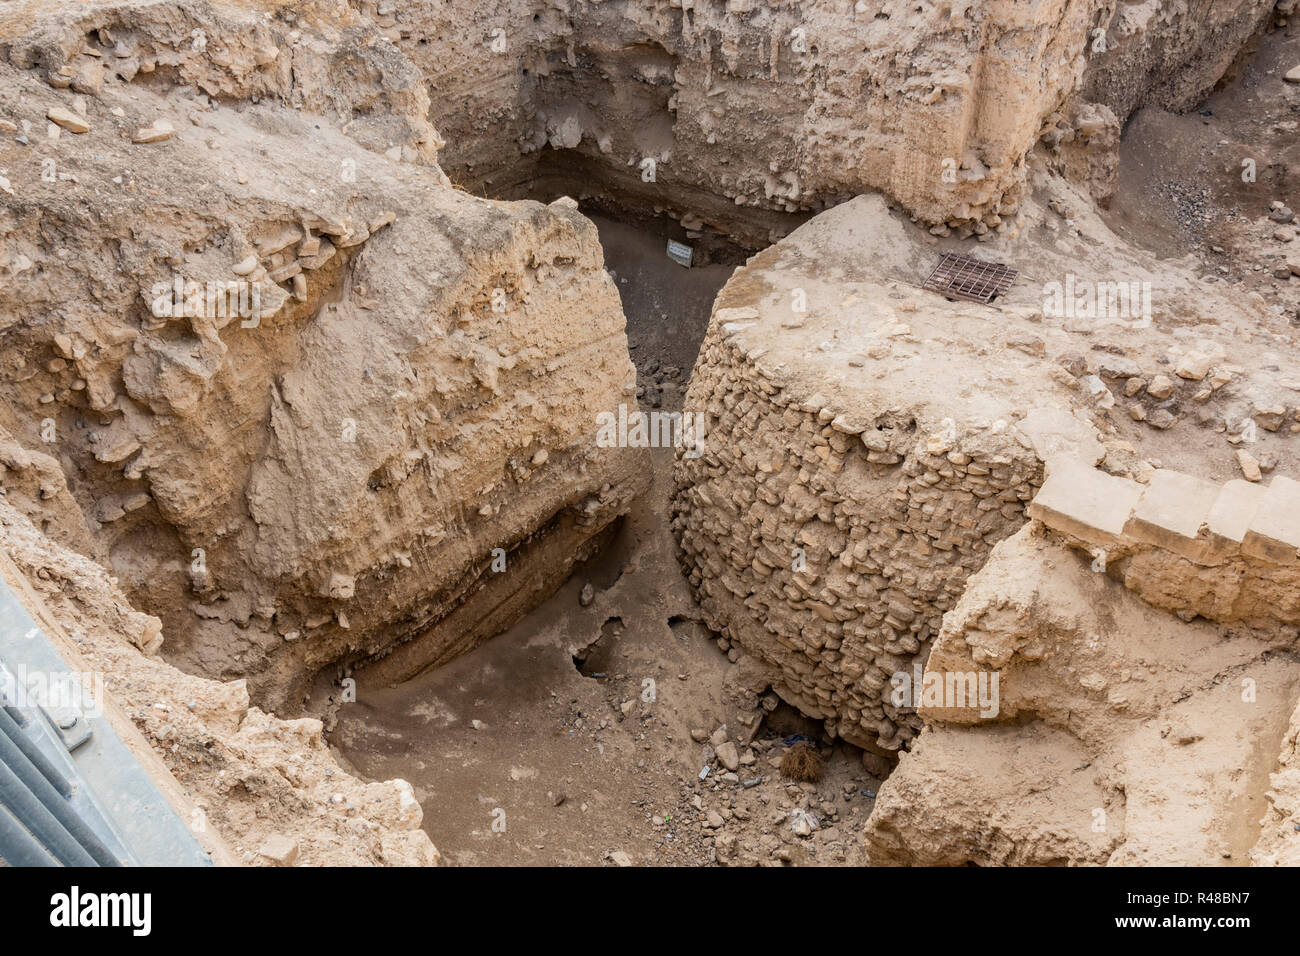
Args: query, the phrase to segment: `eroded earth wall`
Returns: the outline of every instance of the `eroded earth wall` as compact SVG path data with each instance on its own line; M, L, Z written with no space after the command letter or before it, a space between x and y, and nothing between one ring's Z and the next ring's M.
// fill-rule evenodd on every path
M926 222L998 229L1018 208L1026 156L1073 92L1125 117L1145 102L1184 108L1219 79L1244 41L1260 27L1273 5L1269 0L1198 4L1187 0L1057 0L1028 4L1006 0L919 4L896 0L757 2L743 0L608 0L604 2L516 0L489 8L470 2L397 4L380 0L353 0L425 72L432 96L431 119L446 139L445 162L459 182L492 195L572 189L668 208L688 222L706 222L760 245L789 231L782 213L815 211L869 189L884 191Z
M127 720L154 754L140 756L147 771L175 777L158 783L218 865L436 866L440 856L421 826L423 812L406 780L362 781L337 763L323 740L321 721L313 718L281 719L251 704L246 681L218 682L182 672L160 658L163 622L134 608L113 577L100 564L62 545L33 521L76 522L80 513L59 476L39 462L19 468L4 451L6 495L0 497L0 586L9 587L63 656L70 673L80 676L89 700ZM19 671L22 683L36 678Z
M1234 480L1221 485L1162 470L1142 487L1068 460L1055 460L1029 513L1041 517L998 546L945 621L914 694L925 728L882 789L868 829L868 853L875 862L938 864L1211 864L1280 863L1297 858L1294 706L1300 693L1296 622L1300 598L1300 514L1295 483L1280 475L1265 487Z
M175 659L215 677L248 676L263 703L295 706L311 674L332 662L361 660L432 632L421 653L406 649L403 670L418 670L499 631L555 585L643 484L635 451L596 448L594 409L618 407L633 377L618 294L604 270L595 228L570 202L543 204L483 201L451 188L435 162L439 138L426 119L429 104L419 71L366 23L354 18L293 26L254 10L204 4L11 5L0 18L0 115L14 127L0 146L8 172L0 203L1 423L23 444L58 461L94 541L135 602L164 619ZM516 564L507 589L489 568L497 553Z
M1295 8L1289 0L1141 0L1117 3L1102 33L1094 32L1090 44L1089 64L1080 97L1109 106L1122 121L1143 105L1175 111L1189 110L1229 71L1275 9Z

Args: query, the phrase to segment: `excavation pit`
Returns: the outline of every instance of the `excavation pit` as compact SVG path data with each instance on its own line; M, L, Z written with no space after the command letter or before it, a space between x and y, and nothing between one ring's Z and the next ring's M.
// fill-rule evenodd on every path
M10 0L1 16L0 163L0 353L0 573L110 685L151 749L245 863L389 863L461 863L1090 863L1296 860L1294 796L1279 786L1295 763L1295 435L1300 434L1289 259L1296 145L1277 113L1293 106L1294 21L1199 113L1178 114L1218 81L1271 5L1233 2L1192 18L1157 0L1147 29L1121 4L1108 52L1089 44L1113 4L963 5L614 2L508 13L444 4L42 3ZM597 416L639 409L706 416L703 447L600 442ZM931 671L1003 677L996 717L893 693ZM1019 275L955 303L917 285L938 257L1014 263ZM153 289L254 284L260 319L155 308ZM780 756L801 732L826 751L822 781L781 781ZM1100 308L1120 284L1143 289L1144 308ZM1075 504L1138 502L1096 523ZM1240 699L1240 677L1268 689L1262 707ZM1241 179L1242 142L1264 175Z

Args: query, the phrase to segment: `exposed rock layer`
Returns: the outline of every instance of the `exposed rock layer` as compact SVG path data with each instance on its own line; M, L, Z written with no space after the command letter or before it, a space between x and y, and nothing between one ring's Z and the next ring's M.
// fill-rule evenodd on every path
M234 8L197 5L122 4L62 11L38 21L5 47L0 113L30 127L55 175L42 179L40 164L13 164L13 195L0 195L0 260L9 264L0 294L4 421L23 443L58 459L94 537L136 602L165 618L173 656L211 675L249 677L264 703L295 705L311 675L330 662L360 660L437 629L405 666L418 669L500 631L563 579L572 563L643 485L636 452L595 447L595 411L625 403L633 376L617 292L604 271L595 229L571 204L498 203L451 189L434 161L438 138L425 116L429 103L415 68L363 22L294 27ZM89 132L46 139L44 115L63 109L83 117ZM510 596L489 584L493 557L504 551ZM156 142L132 142L163 119L175 134ZM5 153L34 149L6 138Z
M1124 116L1146 102L1183 108L1220 78L1236 52L1267 16L1272 3L1244 0L1229 5L1156 0L1137 5L1106 0L916 4L899 0L757 3L746 0L622 0L552 3L518 0L488 9L467 3L397 5L375 0L353 0L427 75L433 103L431 117L448 142L445 162L458 180L495 195L526 189L573 190L668 208L687 221L704 221L760 245L791 225L779 214L814 211L866 190L882 190L927 222L998 226L1016 210L1027 154L1073 92Z
M1268 839L1260 858L1285 859L1300 843L1284 824L1295 813L1288 725L1300 687L1294 629L1230 627L1201 619L1185 622L1146 603L1034 522L998 546L945 621L925 670L928 689L918 700L926 727L880 792L868 832L868 852L874 863L999 864L1245 864L1262 835ZM996 713L982 716L950 695L958 677L980 675L998 675ZM1280 748L1283 763L1265 800Z

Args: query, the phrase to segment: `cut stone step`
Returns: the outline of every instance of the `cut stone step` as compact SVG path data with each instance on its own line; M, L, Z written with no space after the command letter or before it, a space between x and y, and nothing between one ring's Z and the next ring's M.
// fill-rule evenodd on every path
M1300 483L1284 476L1277 476L1269 485L1243 539L1242 550L1247 555L1278 564L1300 564Z
M1132 480L1112 476L1075 460L1060 458L1050 463L1048 476L1041 489L1027 509L1029 514L1053 529L1101 547L1113 547L1124 541L1124 529L1142 493L1142 486Z
M1198 536L1220 494L1220 487L1211 482L1169 469L1161 469L1154 472L1125 528L1125 534L1131 538L1158 546L1199 562L1205 560L1213 552L1209 540Z
M1238 550L1257 511L1267 488L1241 479L1233 479L1224 484L1206 520L1209 542L1216 553L1226 553Z

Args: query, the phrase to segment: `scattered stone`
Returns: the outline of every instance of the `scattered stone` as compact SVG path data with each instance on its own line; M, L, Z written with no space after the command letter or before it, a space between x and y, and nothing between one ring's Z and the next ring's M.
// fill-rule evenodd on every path
M716 754L719 761L727 770L733 772L737 770L739 766L739 756L736 745L730 741L726 741L716 747Z
M296 841L282 834L274 834L264 842L257 852L262 857L270 861L276 866L292 866L299 856L299 845Z
M90 125L83 117L72 111L62 107L52 107L46 114L47 118L59 126L75 134L82 134L90 131Z
M175 131L173 126L167 119L159 118L150 126L138 129L132 137L132 142L138 144L145 144L165 141L173 137Z
M1175 369L1175 373L1181 378L1194 381L1200 381L1208 374L1211 363L1211 357L1199 352L1189 352L1182 357Z
M1068 352L1057 356L1056 362L1074 377L1079 378L1087 373L1087 363L1083 356L1078 353L1072 352Z
M1212 390L1216 391L1232 381L1235 377L1237 370L1231 367L1221 366L1217 366L1211 373L1209 377L1209 384Z
M1147 387L1147 392L1153 397L1159 399L1164 399L1172 395L1176 385L1175 381L1160 373L1154 377Z
M1259 482L1262 477L1261 469L1258 461L1248 452L1243 449L1235 451L1235 458L1244 478L1251 482Z
M1164 408L1157 408L1148 415L1146 420L1148 425L1159 430L1165 430L1171 427L1176 420L1176 416L1169 410Z
M1101 378L1095 375L1085 375L1078 380L1087 392L1090 399L1100 408L1110 408L1114 406L1114 397Z

